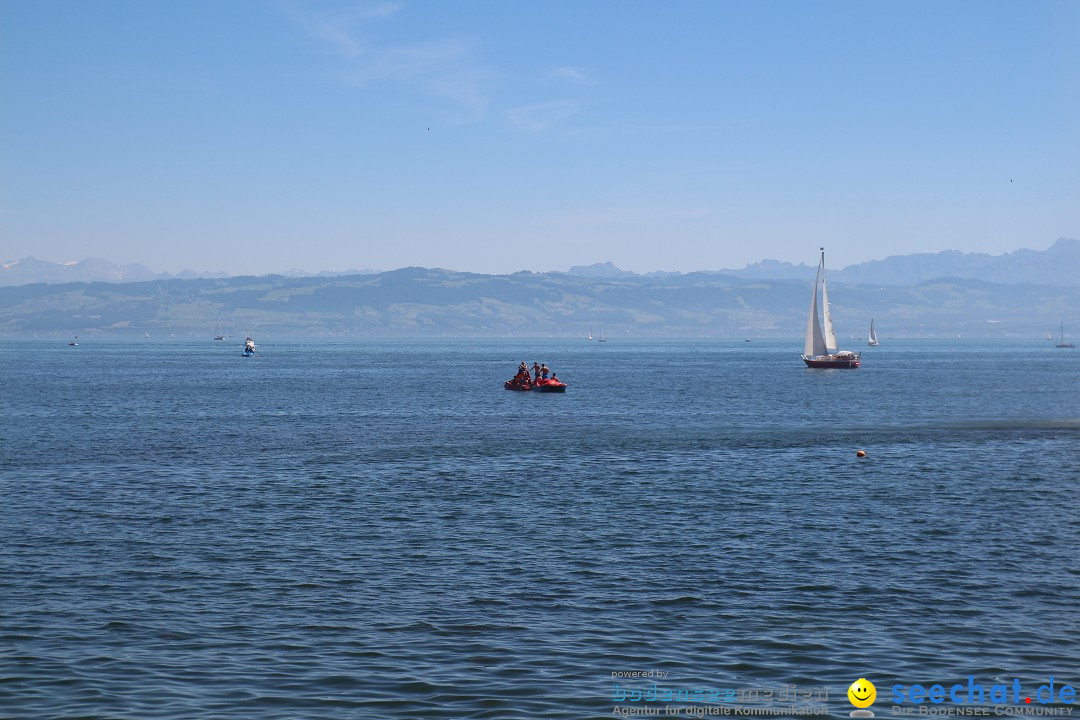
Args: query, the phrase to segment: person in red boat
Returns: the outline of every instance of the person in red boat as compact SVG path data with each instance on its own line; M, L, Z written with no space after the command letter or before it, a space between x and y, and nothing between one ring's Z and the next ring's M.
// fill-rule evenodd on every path
M542 364L540 368L540 374L542 379L547 380L549 376L550 371L546 364Z
M534 361L532 368L534 375L534 382L539 381L540 377L541 367L539 364Z
M528 366L524 361L518 367L516 375L510 380L504 383L504 387L511 390L527 391L533 389L534 384L531 378Z

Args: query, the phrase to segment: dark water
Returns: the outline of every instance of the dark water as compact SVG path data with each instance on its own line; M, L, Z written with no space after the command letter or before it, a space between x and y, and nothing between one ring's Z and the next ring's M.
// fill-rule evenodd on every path
M1080 350L1056 350L1048 343L900 342L867 351L858 371L808 371L797 358L801 343L516 341L313 344L261 342L259 358L244 360L237 343L87 341L72 349L60 343L8 343L0 349L0 718L610 718L617 703L614 672L665 670L670 688L827 687L831 715L848 716L847 686L861 676L878 685L877 716L887 715L891 685L967 682L1080 683ZM571 387L563 396L506 392L501 386L522 359L547 361Z

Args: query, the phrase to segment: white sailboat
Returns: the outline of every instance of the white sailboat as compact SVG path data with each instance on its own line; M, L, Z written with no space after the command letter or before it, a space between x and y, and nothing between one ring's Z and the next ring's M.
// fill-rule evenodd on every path
M590 326L588 333L588 340L591 341L593 340L592 331L591 333L591 328Z
M871 346L878 346L879 342L877 336L874 321L872 318L869 332L868 345Z
M813 290L802 358L809 368L859 368L859 354L849 351L838 351L836 338L832 322L825 275L824 256L824 249L821 247L821 256ZM824 328L824 334L817 307L818 288L819 282L821 287L823 311L822 315Z
M1061 325L1060 336L1060 341L1054 347L1061 348L1074 348L1075 346L1070 342L1064 341L1063 330L1063 321Z

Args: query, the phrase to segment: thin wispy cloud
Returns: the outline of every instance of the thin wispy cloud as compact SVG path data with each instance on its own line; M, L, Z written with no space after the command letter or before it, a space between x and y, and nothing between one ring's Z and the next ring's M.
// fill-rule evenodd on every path
M563 66L555 69L551 72L552 77L575 84L584 85L595 84L595 80L583 70L579 68L567 66Z
M450 101L459 109L447 117L447 121L453 124L464 124L480 120L487 116L490 104L487 89L493 84L494 74L482 67L467 67L452 73L444 74L431 80L431 90Z
M475 122L487 116L490 104L489 95L497 74L483 63L473 41L467 38L440 38L408 44L389 45L380 42L376 30L380 24L392 21L402 7L401 3L379 2L333 11L302 10L293 5L292 15L309 35L326 46L345 63L340 75L343 82L360 88L378 82L409 84L421 91L448 101L454 109L448 113L446 120L451 123Z
M706 208L609 208L568 214L554 217L549 221L553 224L582 225L601 225L648 222L667 222L693 220L709 216L713 210Z
M342 8L319 10L313 9L306 5L291 3L284 6L288 15L304 29L312 37L322 42L335 53L345 58L352 59L359 57L366 49L362 37L365 24L375 20L390 18L400 10L402 4L394 2L374 2Z
M567 100L555 101L514 108L507 111L507 117L512 124L520 129L530 132L537 133L548 131L563 121L581 112L581 106L578 102Z
M383 79L412 81L429 77L438 77L458 72L473 65L471 43L461 39L445 39L410 45L369 49L362 62L348 74L350 81L357 84Z

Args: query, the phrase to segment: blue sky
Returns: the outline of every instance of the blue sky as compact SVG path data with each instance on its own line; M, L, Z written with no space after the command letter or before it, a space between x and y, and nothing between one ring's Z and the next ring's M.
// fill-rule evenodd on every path
M608 260L634 271L717 269L768 258L813 264L822 244L836 267L894 254L951 249L1000 253L1080 235L1080 10L1078 2L478 2L74 2L4 0L0 5L0 261L27 256L65 262L95 256L174 272L186 267L244 273L421 265L482 272L543 271Z

